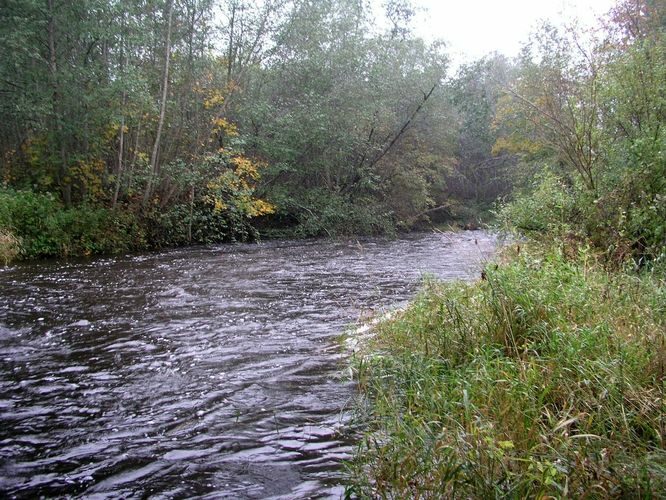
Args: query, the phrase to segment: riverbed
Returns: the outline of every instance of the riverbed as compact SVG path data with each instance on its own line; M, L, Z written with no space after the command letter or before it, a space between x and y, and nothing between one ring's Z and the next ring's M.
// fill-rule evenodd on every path
M359 320L406 304L426 274L445 280L478 278L483 263L493 255L497 238L484 231L411 235L394 240L269 242L251 245L221 245L80 261L61 261L21 264L0 270L0 493L21 498L76 496L107 498L338 498L344 493L343 461L351 456L355 439L349 428L355 389L347 374L348 355L340 336Z

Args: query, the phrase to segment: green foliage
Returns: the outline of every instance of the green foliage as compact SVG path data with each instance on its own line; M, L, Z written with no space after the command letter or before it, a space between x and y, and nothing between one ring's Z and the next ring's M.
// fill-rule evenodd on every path
M666 153L666 131L664 127L666 116L666 34L662 31L646 33L629 47L613 56L606 69L606 83L603 92L609 124L606 137L607 167L601 178L599 198L595 202L598 209L597 218L607 224L595 228L602 236L597 239L616 248L629 247L635 259L664 259L666 244Z
M64 210L55 215L52 231L58 238L59 251L51 255L64 256L89 256L95 254L103 254L120 253L145 248L145 240L144 231L135 217L132 213L114 211L82 205L78 207Z
M461 67L449 87L449 97L451 105L456 112L459 124L457 133L458 137L456 171L457 175L449 181L455 192L466 200L473 199L476 203L492 202L499 196L507 193L512 183L510 176L513 172L511 168L515 163L515 156L504 151L498 152L493 149L498 139L498 129L495 125L498 106L503 95L504 88L512 79L512 73L516 70L505 57L495 54Z
M27 259L32 258L63 256L86 256L99 253L116 253L145 247L143 232L134 216L129 213L116 212L105 209L86 206L66 209L51 194L39 194L27 191L0 190L0 228L11 232L21 241L20 256Z
M217 0L166 2L83 0L75 4L37 3L33 0L9 0L0 15L0 81L0 176L5 187L51 193L68 208L79 206L121 210L157 224L146 231L153 246L234 238L233 234L249 236L247 219L268 216L278 207L280 215L268 218L301 235L392 232L428 220L429 210L446 205L471 187L483 186L474 195L485 200L495 192L494 167L477 178L470 174L465 184L449 182L456 159L456 129L443 83L448 60L441 43L427 43L407 30L412 11L409 1L391 2L385 7L393 28L381 32L367 4L353 0L324 0L317 2L224 2ZM30 254L53 254L59 240L39 242ZM471 136L486 133L491 119L488 107ZM212 232L210 236L194 236L198 220ZM212 30L216 21L223 20L219 30ZM263 179L253 174L260 165Z
M30 234L24 256L106 251L98 225L107 209L126 212L144 225L136 234L154 246L251 238L250 224L272 225L301 236L389 232L445 222L468 205L484 206L516 185L535 188L533 200L526 189L503 213L524 231L571 232L586 238L616 261L631 257L638 263L665 261L666 225L664 221L666 54L663 28L664 8L658 1L624 1L616 7L603 36L583 38L581 30L542 26L513 63L497 53L461 67L454 79L446 79L448 60L442 42L426 43L408 29L414 12L408 0L386 2L388 29L382 30L367 3L349 0L247 2L212 0L173 2L84 0L72 3L7 0L0 15L0 133L0 177L4 187L50 194L67 208L98 211L73 225L91 230L90 243L79 233L71 244L52 219L61 211L43 200L13 221ZM40 236L39 226L55 225Z
M500 104L495 123L500 133L494 149L520 152L525 173L517 184L531 184L532 190L524 190L501 212L503 221L527 233L543 232L546 238L561 238L567 233L574 233L605 253L610 262L621 265L628 260L639 266L664 262L666 243L666 207L664 197L666 190L666 133L663 125L666 120L666 36L659 20L664 13L662 4L646 2L623 2L615 9L606 38L591 41L591 49L584 49L578 33L572 29L562 32L546 26L536 34L536 42L526 47L520 69L520 76ZM533 183L534 172L539 172L538 181Z
M62 211L62 205L50 194L41 195L28 191L15 191L1 190L0 195L0 226L8 228L22 239L22 255L26 257L46 257L60 254L61 231L55 219L57 214Z
M199 198L192 206L188 203L175 204L164 210L154 209L140 218L127 211L106 209L83 205L72 208L66 208L50 194L39 194L29 191L0 190L0 260L9 261L18 257L25 259L49 257L71 257L118 253L135 250L192 244L207 244L234 241L249 241L257 239L258 235L255 229L250 225L247 213L233 209L224 211L216 210L213 202Z
M535 238L542 236L549 238L556 236L561 236L571 231L577 223L576 218L578 214L574 189L570 186L566 186L564 182L553 174L547 172L535 179L531 190L514 196L513 202L499 206L497 222L504 228L509 230L516 229Z
M155 210L147 215L144 223L147 228L147 237L151 247L156 248L182 246L192 244L210 244L235 241L250 241L258 239L258 235L245 216L236 212L217 212L211 203L199 201L192 207L188 204L180 204L172 206L166 211Z
M609 275L583 250L571 261L559 250L526 252L524 248L504 264L485 269L486 280L469 285L428 282L412 306L376 326L375 335L357 357L356 370L361 390L369 402L364 407L370 431L360 446L351 470L354 480L349 493L364 497L399 498L430 497L594 497L601 491L604 497L638 497L659 495L666 487L663 416L666 303L665 283L629 275Z
M256 76L258 84L250 86L239 101L237 110L240 128L252 132L247 143L269 163L265 196L279 206L282 223L294 223L297 234L322 235L360 231L367 233L393 229L398 221L409 221L432 204L436 194L446 199L446 184L441 181L446 165L450 164L452 133L444 118L449 115L440 83L445 75L447 59L440 44L428 44L404 32L400 37L377 31L362 3L346 0L314 2L299 2L278 33L279 44L274 53L275 63ZM397 23L406 10L396 4L389 8ZM378 209L379 215L372 214L368 206Z
M288 213L297 218L298 223L295 229L295 236L304 237L326 236L331 237L357 235L366 235L391 234L394 230L395 224L392 214L389 209L370 197L362 199L351 200L343 195L330 193L324 190L309 190L302 198L286 200L285 205Z

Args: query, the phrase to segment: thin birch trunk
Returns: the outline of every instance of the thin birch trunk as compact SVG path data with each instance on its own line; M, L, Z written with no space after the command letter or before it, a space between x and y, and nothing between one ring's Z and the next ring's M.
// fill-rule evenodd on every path
M159 151L166 111L166 103L168 91L168 82L171 42L171 38L173 11L173 1L169 1L168 6L168 21L166 39L164 74L162 89L162 93L158 126L151 156L150 174L144 195L143 202L145 208L153 194L154 182L157 176L159 169Z

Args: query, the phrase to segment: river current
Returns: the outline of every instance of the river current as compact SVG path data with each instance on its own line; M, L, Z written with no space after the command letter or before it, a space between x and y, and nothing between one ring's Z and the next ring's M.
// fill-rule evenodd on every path
M351 456L355 439L348 427L355 389L347 374L348 353L339 337L361 318L403 305L414 293L425 273L445 280L474 279L495 248L496 238L486 232L415 234L395 240L270 242L253 245L222 245L81 261L38 262L0 269L0 494L5 497L168 498L339 498L344 492L343 461Z

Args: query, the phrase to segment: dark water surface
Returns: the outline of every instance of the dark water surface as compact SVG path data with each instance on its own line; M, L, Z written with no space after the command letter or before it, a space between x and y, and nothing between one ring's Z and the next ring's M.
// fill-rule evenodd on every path
M473 277L496 246L493 235L477 232L418 235L395 241L333 242L272 242L264 244L204 247L81 262L50 262L14 266L0 271L0 496L115 498L282 498L339 497L344 491L341 461L352 453L352 437L345 429L354 387L345 376L347 354L338 336L362 314L399 305L413 294L424 272L448 279Z

